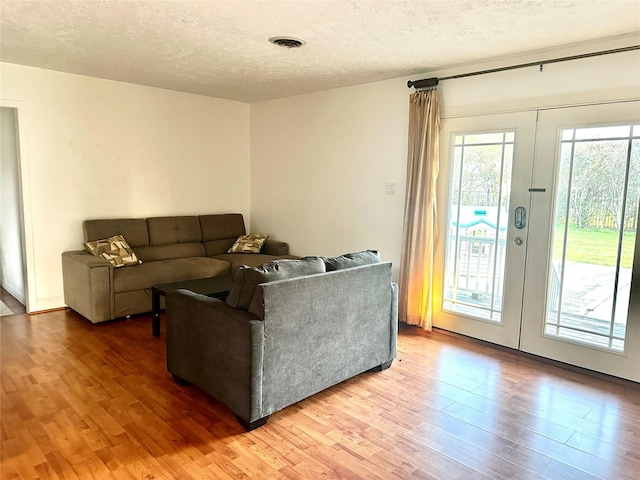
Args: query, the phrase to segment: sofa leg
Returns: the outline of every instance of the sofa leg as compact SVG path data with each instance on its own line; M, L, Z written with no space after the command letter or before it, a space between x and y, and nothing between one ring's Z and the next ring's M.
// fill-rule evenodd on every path
M244 427L247 431L251 431L262 426L266 424L269 418L269 416L264 417L259 419L252 422L248 422L237 415L236 414L236 419L241 426Z
M380 372L389 368L391 365L393 361L393 359L391 360L383 363L377 366L370 369L369 372Z
M173 380L176 384L183 386L189 385L189 382L178 376L174 374L172 374Z

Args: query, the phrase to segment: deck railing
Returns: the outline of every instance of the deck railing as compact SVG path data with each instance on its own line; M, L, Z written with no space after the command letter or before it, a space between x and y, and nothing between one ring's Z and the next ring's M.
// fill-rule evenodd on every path
M494 294L498 296L502 296L504 264L506 244L505 238L499 238L496 244L496 239L491 237L468 236L462 235L458 236L458 251L456 251L456 238L454 234L449 236L450 267L456 264L457 255L457 265L455 283L453 278L449 278L449 285L455 285L455 290L471 293L473 298ZM453 273L453 267L450 271Z

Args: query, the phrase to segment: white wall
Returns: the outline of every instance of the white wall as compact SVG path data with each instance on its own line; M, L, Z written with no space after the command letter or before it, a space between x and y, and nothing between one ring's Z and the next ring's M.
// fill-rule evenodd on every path
M411 91L406 87L407 77L253 104L251 105L251 191L252 231L269 233L289 242L294 254L336 254L367 248L379 249L384 260L392 260L396 279L400 256L404 201L408 128L408 98ZM548 65L542 71L537 67L442 82L439 88L442 117L530 109L551 106L606 101L638 97L640 93L640 54L636 51ZM535 57L511 58L454 70L411 76L413 80L601 50L640 43L638 36L629 36L604 42L585 44L551 52L542 52ZM386 182L396 182L396 196L385 195Z
M332 255L368 248L380 250L383 258L398 260L402 230L402 218L406 155L408 105L406 88L397 88L399 81L394 80L288 98L281 100L252 104L251 118L252 122L251 148L252 152L251 188L252 194L252 231L268 233L289 243L293 254L304 255L309 254ZM386 183L395 183L397 194L386 195Z
M2 287L23 304L25 303L25 280L22 250L21 194L19 184L19 163L17 144L17 122L15 109L1 107L0 112L0 246L1 258L0 281Z
M66 250L82 248L82 221L89 218L137 217L228 212L241 212L249 219L249 104L3 63L0 72L0 99L23 104L25 132L21 131L29 156L22 161L28 163L26 203L30 209L25 228L31 232L33 265L26 273L33 278L34 291L29 293L29 310L42 310L64 306L60 254Z

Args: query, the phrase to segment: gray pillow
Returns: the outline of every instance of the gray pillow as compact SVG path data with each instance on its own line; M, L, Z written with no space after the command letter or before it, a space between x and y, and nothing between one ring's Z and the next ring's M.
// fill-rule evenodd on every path
M257 285L263 283L325 272L325 265L323 261L320 257L306 257L301 259L282 259L269 262L259 267L240 266L233 274L233 284L226 302L229 306L239 309L249 310Z
M380 263L381 259L378 250L365 250L365 251L350 253L335 257L325 257L324 260L326 268L326 271L332 271L372 264Z

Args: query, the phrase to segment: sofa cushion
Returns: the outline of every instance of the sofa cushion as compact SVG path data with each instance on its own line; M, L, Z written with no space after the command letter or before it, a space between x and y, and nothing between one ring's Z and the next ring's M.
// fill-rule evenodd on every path
M88 242L85 245L89 252L98 257L104 258L113 266L117 268L120 267L140 264L141 262L126 241L122 235L115 235L105 239Z
M281 255L277 256L261 253L257 254L247 253L236 253L230 254L226 253L212 257L214 258L225 261L230 263L232 272L243 265L253 267L259 267L271 261L279 259L300 259L300 257L289 255Z
M149 245L149 238L146 220L142 219L109 219L87 220L83 222L83 227L84 241L87 242L103 239L117 235L121 235L126 239L128 244L133 248Z
M149 233L149 245L168 245L172 244L201 242L202 238L200 223L197 216L172 216L170 217L160 217L148 218L147 222Z
M197 218L199 218L202 234L202 241L205 247L207 256L212 256L226 253L238 237L246 233L244 222L242 214L216 214L212 215L202 215Z
M249 235L243 235L239 236L235 242L227 252L228 253L259 253L263 245L267 239L269 235L257 234L251 234Z
M324 273L326 270L323 260L319 257L307 257L300 259L289 259L275 260L258 267L240 266L233 274L233 285L226 302L230 307L246 310L250 307L257 285L262 283L320 273Z
M366 250L364 251L349 253L334 257L325 257L323 258L327 271L333 271L365 265L378 263L382 262L378 250Z
M201 227L203 241L208 241L213 240L235 238L246 233L244 222L242 214L213 214L211 215L202 215L198 217Z
M158 245L143 247L139 247L136 252L141 260L145 262L164 260L179 258L206 256L204 246L199 242L197 243L183 243L163 245Z
M147 289L154 285L215 276L229 273L229 263L206 257L194 257L192 258L183 258L150 262L123 269L119 269L114 272L114 291L118 293L143 289Z

